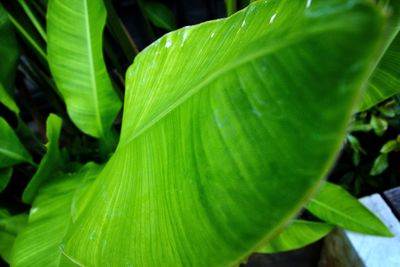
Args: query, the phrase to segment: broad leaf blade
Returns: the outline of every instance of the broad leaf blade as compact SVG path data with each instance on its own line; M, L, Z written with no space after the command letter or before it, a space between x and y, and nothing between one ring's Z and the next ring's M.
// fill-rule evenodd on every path
M281 232L278 236L273 239L266 245L256 252L263 253L274 253L287 251L297 249L313 243L319 240L328 234L333 228L333 226L329 224L300 220L294 220L290 225Z
M296 213L315 190L333 162L342 142L354 104L359 96L361 85L365 82L381 31L382 22L381 13L368 1L314 0L310 8L306 8L306 1L273 0L256 2L243 11L229 18L182 29L165 36L138 55L127 73L127 84L122 131L119 147L86 195L87 202L78 208L78 215L65 240L64 252L82 265L94 266L232 266L274 236Z
M0 141L1 139L0 146L0 168L10 167L15 164L23 162L32 162L32 159L29 153L21 143L11 127L8 124L1 116L0 119Z
M339 186L329 183L325 183L324 185L315 197L311 199L310 203L306 207L309 211L319 218L327 222L355 232L374 235L387 236L392 236L392 234L384 224L370 211L355 198Z
M0 102L16 113L20 112L14 101L12 97L13 95L14 84L15 74L19 57L19 48L12 25L8 18L8 15L2 5L0 3L0 38L1 42L0 49L0 57L1 61L0 66Z
M59 146L59 140L62 124L62 120L57 116L53 114L50 114L47 120L46 125L47 137L48 141L47 145L47 152L43 157L35 174L25 189L23 193L22 200L26 203L31 204L36 194L40 187L43 182L49 179L58 171L60 171L61 166L61 162Z
M96 176L101 169L93 163L89 163L73 174L59 174L53 173L54 179L41 188L32 206L29 217L29 221L25 229L18 235L13 249L11 261L12 266L19 266L23 267L28 266L32 267L53 266L77 266L68 260L62 255L61 242L66 232L71 220L71 202L76 190L80 185L87 175L92 176Z
M48 38L48 59L50 68L58 88L66 103L68 113L74 123L84 132L95 137L105 137L111 126L121 106L121 102L113 88L105 66L102 50L102 34L106 18L106 10L102 0L50 0L48 8L47 30Z

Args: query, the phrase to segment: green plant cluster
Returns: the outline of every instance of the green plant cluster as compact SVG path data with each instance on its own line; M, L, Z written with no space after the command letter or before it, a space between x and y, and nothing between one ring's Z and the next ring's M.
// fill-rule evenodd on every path
M137 1L149 36L156 38L154 28L169 32L141 51L118 16L111 0L1 1L0 10L0 249L1 259L14 266L237 266L253 253L273 253L300 248L321 238L337 227L360 233L390 237L392 233L376 216L340 186L326 181L346 138L353 168L363 168L364 155L369 153L359 132L385 137L367 170L369 177L384 173L391 166L387 160L399 150L399 136L387 133L398 126L399 60L400 1L338 0L254 0L244 9L237 11L241 3L225 0L228 17L174 30L178 24L171 10L159 2ZM33 94L38 91L49 107L40 111L32 103ZM299 215L303 208L316 218L310 221ZM338 164L333 173L343 180L351 170L343 175ZM120 62L119 55L131 63L128 69ZM28 84L36 84L40 90L32 90Z

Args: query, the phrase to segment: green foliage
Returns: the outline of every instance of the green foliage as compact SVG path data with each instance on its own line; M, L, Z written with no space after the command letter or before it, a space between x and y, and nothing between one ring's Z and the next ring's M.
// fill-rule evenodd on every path
M319 218L327 222L344 228L356 232L367 234L386 236L392 236L392 234L384 224L371 212L360 203L352 196L339 186L329 183L325 183L317 195L313 197L306 207L306 209Z
M114 90L105 65L102 52L102 34L106 19L106 10L102 0L91 1L71 0L67 1L59 0L50 0L48 8L47 30L48 38L48 57L50 68L58 89L65 101L68 113L74 123L84 132L89 135L100 138L107 138L113 122L121 106L120 100Z
M372 113L365 112L358 114L349 134L348 125L368 78L372 78L363 101L363 108L382 101L398 89L397 33L399 28L398 4L391 1L339 0L292 1L286 0L256 1L230 17L183 28L166 34L138 54L137 46L120 19L111 0L57 0L43 1L20 0L4 3L5 9L0 6L0 39L8 41L0 44L0 56L8 59L0 64L0 102L13 112L0 116L0 208L0 233L0 257L16 266L234 266L255 251L271 253L295 249L320 239L336 226L366 234L390 236L389 230L369 211L347 192L329 182L312 198L334 163L346 135L353 152L353 164L360 167L367 153L359 132L385 137L397 113L389 106L381 105ZM171 10L158 2L138 1L149 37L156 37L148 20L162 31L177 29L177 21ZM51 109L40 111L31 100L31 91L18 85L18 102L13 101L15 86L14 79L19 57L19 50L12 25L21 38L23 59L20 63L20 72L39 86ZM399 150L398 139L392 138L382 144L374 166L370 166L375 173L383 172L389 155ZM293 219L307 202L306 208L323 222L307 221L302 218ZM225 1L229 14L250 1ZM119 60L120 54L132 64L126 72L126 82L120 77L126 70ZM122 123L118 114L124 93L124 109ZM8 123L14 120L17 116L18 130L14 131ZM29 219L26 214L28 208L20 202L29 203ZM42 152L42 143L46 143L46 150Z

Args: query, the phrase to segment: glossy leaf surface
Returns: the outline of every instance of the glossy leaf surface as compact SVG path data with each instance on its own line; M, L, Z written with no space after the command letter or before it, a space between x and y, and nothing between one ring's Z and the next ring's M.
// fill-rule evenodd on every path
M113 88L105 66L102 50L102 34L106 18L106 10L102 0L50 0L48 7L47 31L48 45L48 59L50 68L58 88L66 103L68 113L74 123L84 132L95 137L105 137L111 126L121 106L121 102Z
M22 199L25 203L29 203L31 204L36 194L43 182L51 178L56 172L60 170L61 166L61 162L59 146L59 140L62 124L62 120L57 116L51 113L47 120L46 126L47 136L48 142L46 146L47 148L47 152L43 157L35 174L25 189L23 193Z
M319 218L327 222L355 232L374 235L387 236L392 236L392 234L384 224L370 211L349 193L340 187L340 186L329 183L325 183L319 192L310 202L306 207L309 211Z
M13 249L12 260L12 266L19 266L23 267L28 266L32 267L53 266L77 266L61 254L61 244L71 219L71 202L76 190L89 174L91 179L96 176L101 169L93 163L89 163L73 174L60 174L54 173L54 178L48 183L41 188L32 206L29 217L29 221L26 228L18 235Z
M286 222L293 217L316 189L333 162L344 137L352 110L367 76L382 28L382 15L370 1L315 0L310 7L306 1L272 0L255 2L246 9L229 18L184 28L166 35L140 53L127 73L125 105L120 143L118 149L84 197L87 201L77 207L77 219L66 236L64 253L83 266L232 266L277 234Z
M14 101L13 96L14 83L15 73L17 66L19 55L19 48L13 28L11 23L9 20L8 15L2 5L0 3L0 38L1 42L0 49L0 60L1 58L0 67L0 102L2 103L11 110L17 114L19 110Z
M332 225L324 223L315 222L300 220L295 220L277 236L266 245L256 252L263 253L274 253L288 251L300 248L313 243L319 240L325 236L333 229Z
M10 167L15 164L23 162L32 162L32 159L29 153L21 143L11 127L8 124L1 116L0 118L0 168Z

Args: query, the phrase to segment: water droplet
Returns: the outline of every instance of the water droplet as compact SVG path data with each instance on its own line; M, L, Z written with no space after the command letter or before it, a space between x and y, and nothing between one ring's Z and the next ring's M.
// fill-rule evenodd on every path
M275 19L277 15L277 13L274 13L271 17L269 22L270 24L273 23L273 22Z
M38 211L38 207L34 207L36 208L32 208L30 212L30 214L33 214L37 212Z
M215 33L213 31L210 36L212 39L215 35Z
M243 20L241 27L247 26L246 25L246 20Z
M181 46L182 48L187 38L187 34L188 36L187 32L184 32L182 41Z
M167 40L166 44L165 45L166 49L167 48L171 47L172 43L172 41L171 40Z
M312 1L313 0L307 0L306 8L310 8Z

